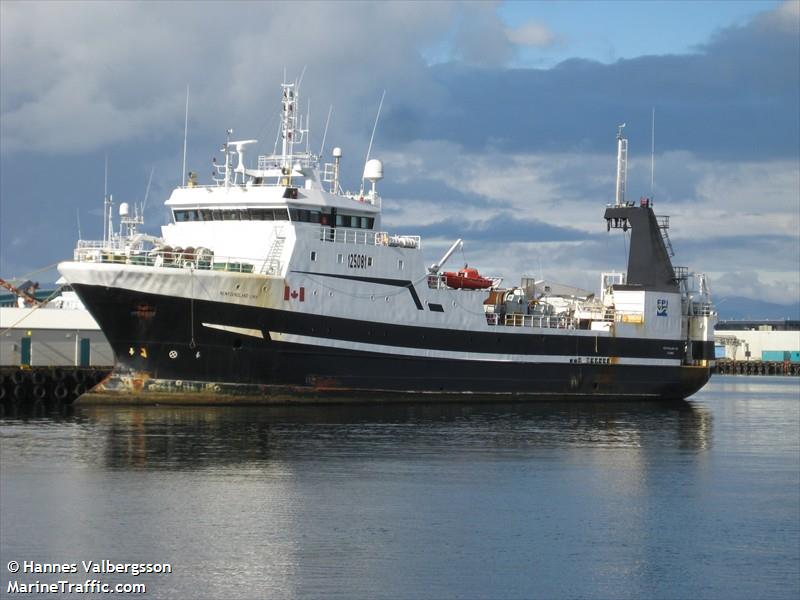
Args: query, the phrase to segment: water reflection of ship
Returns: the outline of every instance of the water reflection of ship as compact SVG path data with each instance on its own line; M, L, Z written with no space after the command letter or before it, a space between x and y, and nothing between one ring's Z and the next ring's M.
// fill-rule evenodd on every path
M495 454L523 458L551 449L629 449L637 454L653 451L701 451L711 447L712 416L705 408L682 402L597 403L469 404L366 406L224 407L140 407L120 408L94 407L76 408L74 413L96 427L104 440L104 468L192 469L215 468L244 464L267 466L290 461L327 460L351 456L395 458L413 453L414 457L457 455L468 453Z

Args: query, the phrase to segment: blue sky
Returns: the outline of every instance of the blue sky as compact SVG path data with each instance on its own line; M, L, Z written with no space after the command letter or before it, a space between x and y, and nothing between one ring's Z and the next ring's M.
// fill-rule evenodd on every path
M372 155L385 160L384 223L390 229L426 235L425 250L432 262L455 237L466 237L465 259L513 284L521 274L538 274L593 290L602 270L625 269L623 239L606 233L601 210L613 198L616 125L625 121L630 142L630 195L635 198L650 192L650 115L656 109L655 195L659 212L672 215L675 262L709 274L713 292L787 303L800 296L800 2L441 2L319 3L17 2L0 2L0 275L17 277L71 256L80 217L84 237L100 237L104 158L108 154L110 190L118 201L141 202L151 169L154 174L146 216L152 233L168 216L161 205L180 178L185 85L192 86L188 166L207 180L211 158L229 126L240 136L261 138L258 151L272 151L280 78L305 71L304 92L312 101L312 147L319 144L329 104L335 108L326 147L342 146L346 175L355 186L381 93L388 92Z

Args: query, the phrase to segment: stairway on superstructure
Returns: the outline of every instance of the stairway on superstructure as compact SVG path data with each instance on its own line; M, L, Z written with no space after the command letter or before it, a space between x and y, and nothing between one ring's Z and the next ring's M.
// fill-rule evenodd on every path
M668 233L669 225L669 216L657 216L659 227L664 244L670 257L674 257L675 255Z
M265 260L263 271L266 274L278 274L280 271L280 259L282 256L286 238L285 233L282 227L277 227L275 230L275 237Z

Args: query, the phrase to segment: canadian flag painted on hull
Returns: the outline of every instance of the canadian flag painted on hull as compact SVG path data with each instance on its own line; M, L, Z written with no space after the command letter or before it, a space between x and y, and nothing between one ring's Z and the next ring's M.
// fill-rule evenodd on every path
M297 289L293 290L289 285L286 285L284 291L284 301L299 300L300 302L304 302L305 288L301 286Z

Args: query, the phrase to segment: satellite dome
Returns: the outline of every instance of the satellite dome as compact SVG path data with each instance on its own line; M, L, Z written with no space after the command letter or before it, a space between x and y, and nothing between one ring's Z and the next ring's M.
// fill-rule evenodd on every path
M340 147L334 147L332 153L333 157L338 158L340 158L342 155L342 151Z
M124 202L120 204L119 209L119 213L120 217L127 217L129 214L129 204Z
M373 181L377 181L383 179L383 166L381 161L377 159L370 159L366 164L364 170L363 177L368 180Z

